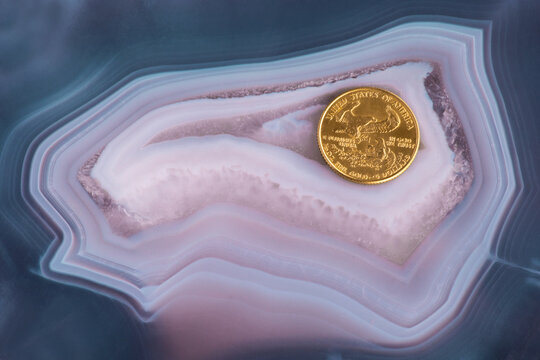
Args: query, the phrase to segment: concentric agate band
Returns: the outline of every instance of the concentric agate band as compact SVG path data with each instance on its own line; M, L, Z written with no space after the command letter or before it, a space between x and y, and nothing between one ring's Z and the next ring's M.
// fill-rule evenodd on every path
M492 78L485 57L484 30L442 23L412 22L391 28L355 43L320 52L270 62L146 75L133 81L47 137L34 154L31 169L31 195L47 217L57 225L62 234L42 262L43 273L54 279L78 284L127 302L141 319L161 321L218 307L208 322L211 336L213 318L235 318L243 331L230 331L231 342L249 342L276 339L343 341L359 346L408 346L424 341L448 325L469 295L476 279L481 276L504 211L515 195L517 183L500 107L491 87ZM362 86L376 86L396 93L408 103L416 115L422 135L420 149L412 166L396 180L371 188L343 181L324 165L314 140L318 118L328 101L345 90ZM217 349L209 345L207 355Z

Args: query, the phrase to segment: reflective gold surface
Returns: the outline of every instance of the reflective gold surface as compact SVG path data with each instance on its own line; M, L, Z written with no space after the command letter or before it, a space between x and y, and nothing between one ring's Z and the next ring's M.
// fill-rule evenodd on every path
M365 184L373 184L382 183L395 178L405 171L411 164L418 150L420 138L418 123L413 113L406 103L396 95L388 91L370 87L363 87L343 93L330 103L323 113L320 120L317 134L319 147L324 158L330 167L340 175L352 181Z

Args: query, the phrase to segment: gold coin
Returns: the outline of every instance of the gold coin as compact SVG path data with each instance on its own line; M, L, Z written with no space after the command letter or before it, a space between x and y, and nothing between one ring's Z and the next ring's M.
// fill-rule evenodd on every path
M323 113L319 122L317 138L320 150L325 160L332 169L345 178L355 182L366 184L376 184L385 182L395 178L404 172L410 165L415 157L419 147L420 135L417 121L413 113L406 103L398 96L388 91L371 87L362 87L343 93L330 103Z

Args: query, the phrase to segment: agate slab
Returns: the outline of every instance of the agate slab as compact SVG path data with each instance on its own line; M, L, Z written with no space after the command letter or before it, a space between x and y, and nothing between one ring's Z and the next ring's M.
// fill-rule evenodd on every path
M50 278L67 278L127 302L142 320L154 320L178 331L188 333L190 313L205 316L206 327L192 333L210 336L222 331L222 321L235 323L221 343L189 348L194 358L208 356L228 346L290 338L300 341L343 341L358 345L370 343L380 346L408 346L426 340L449 323L470 292L470 287L489 255L498 220L515 191L515 181L501 117L484 65L483 30L441 23L407 23L341 47L277 61L147 75L132 82L52 134L38 147L32 165L32 195L60 229L62 236L44 260L42 269ZM396 180L373 187L346 182L326 167L317 149L315 130L321 111L336 94L359 86L377 86L396 93L408 103L418 119L421 135L420 149L412 166Z

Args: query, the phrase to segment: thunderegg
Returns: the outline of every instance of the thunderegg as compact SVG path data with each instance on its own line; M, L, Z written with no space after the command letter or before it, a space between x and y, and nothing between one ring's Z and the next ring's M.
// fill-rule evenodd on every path
M288 342L309 342L332 349L350 343L352 348L417 347L461 320L462 308L481 276L519 187L519 174L499 98L484 41L490 30L437 22L413 22L399 25L356 42L276 61L141 74L49 133L32 152L30 192L34 204L59 231L40 267L45 277L107 294L129 306L141 321L151 321L169 335L173 358L211 358L250 346L284 346ZM319 159L313 129L325 105L338 94L359 86L375 86L394 92L410 105L420 123L421 147L411 167L395 180L376 186L362 186L341 179Z

